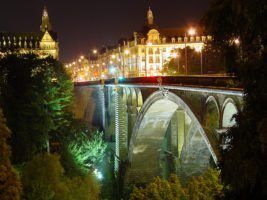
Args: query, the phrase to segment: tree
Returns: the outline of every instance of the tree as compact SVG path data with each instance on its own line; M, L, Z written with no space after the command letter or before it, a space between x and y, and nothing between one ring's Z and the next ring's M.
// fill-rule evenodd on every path
M221 165L222 175L222 179L229 189L229 193L226 198L229 199L262 199L266 198L266 187L267 175L264 168L266 164L266 153L264 149L263 141L261 140L262 136L266 137L267 130L259 132L259 128L266 117L267 87L266 88L267 65L267 53L266 49L267 35L267 29L265 21L267 14L267 2L264 0L257 0L253 1L249 0L233 0L214 0L209 10L203 19L205 25L208 31L214 35L214 40L217 45L223 49L226 56L230 62L226 62L228 69L235 67L234 71L236 71L244 87L244 103L243 110L235 116L237 122L235 126L229 129L225 135L229 142L228 147L223 153L223 157Z
M197 199L210 200L221 199L223 196L223 186L220 180L220 172L216 170L212 169L209 169L208 171L201 176L198 177L194 177L188 182L187 187L187 199Z
M26 54L22 55L18 54L8 55L0 60L0 79L1 103L4 113L6 116L8 125L12 131L11 143L13 151L13 156L14 163L18 164L29 160L37 153L45 150L50 151L49 140L58 137L60 133L59 129L69 123L66 119L66 116L70 110L72 99L73 85L69 76L66 72L62 64L51 58L45 58L43 59L33 54Z
M105 153L107 146L103 139L103 133L99 132L100 131L96 131L92 133L92 138L88 137L85 133L81 132L75 139L68 143L68 152L71 154L72 158L76 164L84 174L87 174L89 170L93 168L98 164L103 161L105 154Z
M98 199L99 191L99 187L92 176L90 174L85 177L81 177L77 176L70 179L64 175L64 170L59 161L59 156L51 154L41 154L34 157L33 160L28 163L27 164L23 172L23 176L22 178L24 190L24 198L27 199L54 200L88 200L86 199L93 200Z
M159 199L169 200L167 199L174 200L193 200L197 199L202 200L214 200L223 197L223 186L220 180L219 174L220 175L219 171L212 169L210 169L202 175L198 177L193 177L183 188L180 182L176 175L171 175L169 181L162 179L158 177L156 178L149 184L144 188L140 188L134 187L134 189L130 196L130 200L143 200L149 199L154 200Z
M0 108L0 196L2 200L16 200L20 199L21 186L20 181L18 176L14 170L9 159L10 153L10 149L8 145L7 146L7 141L10 136L10 132L8 128L7 128L5 124L5 120L3 117L2 111Z

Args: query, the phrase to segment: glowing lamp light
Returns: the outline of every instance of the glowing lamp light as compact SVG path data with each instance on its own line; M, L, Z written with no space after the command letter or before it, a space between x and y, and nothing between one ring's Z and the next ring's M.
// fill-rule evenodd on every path
M124 80L124 78L125 77L121 76L117 78L120 80Z
M240 44L240 40L238 38L234 40L234 42L237 46L238 45Z
M95 168L94 173L97 178L97 179L102 180L103 178L103 174L96 169Z
M202 51L202 47L201 46L197 46L195 49L196 52L201 52Z
M196 30L194 28L190 28L188 31L188 33L191 37L192 36L196 34Z
M113 64L113 61L110 61L110 64Z
M173 58L177 58L178 57L177 53L173 53L172 56Z
M93 51L94 54L97 54L98 51L95 49Z
M127 49L123 52L127 55L130 53L128 49Z
M80 55L80 59L84 59L84 58L83 54L81 57Z
M147 44L148 46L152 46L152 42L148 42Z
M117 70L113 67L110 68L110 73L114 74L116 71Z
M78 62L81 62L81 59L79 59Z
M116 57L114 54L110 57L113 59L117 58Z

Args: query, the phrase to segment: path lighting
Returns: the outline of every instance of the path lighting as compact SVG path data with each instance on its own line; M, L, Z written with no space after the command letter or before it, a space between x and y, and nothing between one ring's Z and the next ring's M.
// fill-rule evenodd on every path
M201 76L203 73L203 52L202 54L203 51L201 46L198 46L195 48L196 52L200 53L200 57L201 67Z
M93 51L93 54L97 54L98 52L95 48Z
M240 40L237 38L235 39L234 40L235 45L237 45L237 47L240 43Z
M94 173L97 178L97 179L102 180L103 178L103 176L101 172L100 172L96 169L95 168Z
M188 74L188 67L187 52L187 34L190 36L192 36L196 34L196 29L195 28L191 28L186 32L185 33L185 71L187 76Z

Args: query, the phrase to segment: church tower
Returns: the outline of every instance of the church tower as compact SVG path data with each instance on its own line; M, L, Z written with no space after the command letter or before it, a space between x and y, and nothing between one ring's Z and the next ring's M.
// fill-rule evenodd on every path
M52 28L49 18L48 13L46 7L44 7L42 18L42 23L40 27L41 32L50 31L52 30Z
M150 7L149 8L149 9L147 13L147 21L149 26L153 25L154 23L154 18L153 13Z

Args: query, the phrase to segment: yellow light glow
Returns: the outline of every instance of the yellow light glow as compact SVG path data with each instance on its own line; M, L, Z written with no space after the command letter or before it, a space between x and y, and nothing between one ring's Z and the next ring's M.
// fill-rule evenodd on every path
M234 42L237 46L238 45L240 44L240 40L238 38L234 40Z
M117 58L116 57L114 54L110 57L113 59Z
M202 50L202 46L196 46L195 49L196 52L201 52Z
M79 58L84 59L84 56L83 55Z
M110 64L113 64L113 61L110 61Z
M148 42L147 44L148 46L152 46L152 42Z
M79 59L78 62L81 62L81 59Z
M133 55L134 60L136 57L136 55Z
M173 58L177 58L178 57L177 53L173 53L172 56Z
M188 33L191 37L192 36L196 34L196 30L194 28L190 28L188 31Z
M97 54L98 51L95 49L93 51L94 54Z
M123 52L127 55L130 53L128 49L127 49Z

